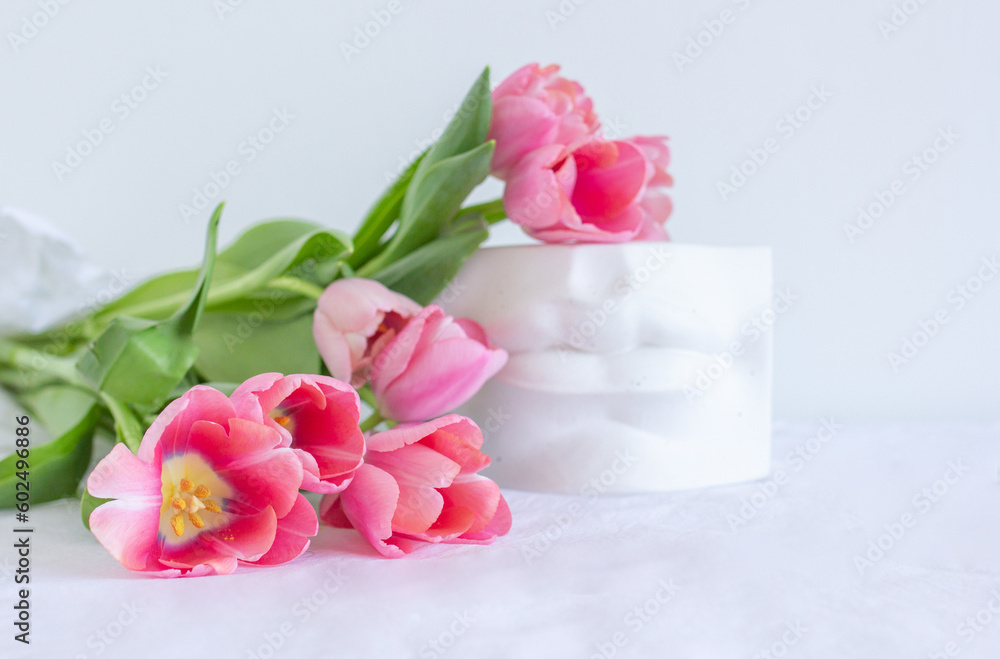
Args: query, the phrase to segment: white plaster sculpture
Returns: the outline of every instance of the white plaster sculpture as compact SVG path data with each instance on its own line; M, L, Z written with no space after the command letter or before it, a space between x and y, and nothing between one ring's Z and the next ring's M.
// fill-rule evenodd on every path
M511 353L507 366L459 411L478 421L486 437L484 449L494 460L487 473L502 486L544 492L579 493L619 493L665 491L758 479L768 474L770 459L772 352L772 278L770 248L715 247L656 242L633 242L609 245L536 245L482 249L474 255L439 301L449 314L472 318L484 326L492 342Z

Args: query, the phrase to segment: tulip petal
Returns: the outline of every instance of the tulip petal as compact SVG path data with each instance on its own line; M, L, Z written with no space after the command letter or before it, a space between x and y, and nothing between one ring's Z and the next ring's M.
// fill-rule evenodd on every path
M428 322L434 317L434 323L438 322L444 315L443 311L435 305L430 305L414 316L403 328L391 343L386 346L373 363L370 375L371 388L376 397L402 373L406 370L409 361L421 340Z
M170 455L177 452L183 452L193 423L200 421L210 421L228 429L228 419L238 416L230 399L216 389L203 385L193 387L181 397L171 402L156 418L144 435L137 454L142 461L153 463L156 445L162 446L164 455Z
M275 431L262 424L239 418L234 418L229 421L233 429L227 433L225 428L212 421L196 421L192 424L183 450L177 453L197 453L217 469L223 469L235 462L241 462L248 459L252 461L254 457L278 446L281 438Z
M240 417L263 423L265 418L294 388L293 383L289 382L281 373L262 373L245 381L234 391L230 398Z
M612 164L602 167L600 159L604 156L602 152L591 152L587 158L587 150L596 148L591 144L584 146L574 154L579 168L578 178L572 197L573 205L582 217L612 217L620 214L637 199L646 182L647 162L638 148L627 142L614 142L618 152L616 161Z
M448 542L467 532L475 522L475 516L473 512L464 508L446 508L435 524L424 533L421 537L426 539L430 542Z
M519 95L523 95L528 89L533 80L537 80L542 70L538 63L530 63L523 66L511 74L499 84L493 91L492 95L494 102L505 96ZM545 69L545 71L555 73L560 69L557 65L551 65Z
M478 448L482 446L482 435L478 428L472 420L457 414L450 414L420 423L401 423L388 430L371 435L367 441L368 449L373 452L383 452L392 451L404 446L412 444L425 439L440 429L448 428L450 432L459 435L463 440L473 444ZM454 459L451 455L447 456Z
M221 571L228 569L230 573L235 567L234 560L256 561L269 551L275 539L278 520L274 510L270 505L257 513L249 515L235 515L229 523L216 529L198 535L192 542L182 545L164 544L160 561L169 567L190 568L203 564L211 565L221 574L229 573Z
M259 559L252 564L259 565L273 565L285 563L301 556L308 548L310 544L310 538L318 533L318 521L316 513L312 506L304 496L300 494L295 504L287 515L277 521L275 539L270 549Z
M161 559L160 563L172 569L153 573L157 576L184 577L207 576L212 574L227 575L233 573L238 565L238 560L232 556L218 556L206 555L201 563L190 565L186 563L166 560Z
M483 434L479 427L469 418L454 414L439 418L440 423L436 431L427 435L422 441L423 444L446 456L460 465L462 469L461 473L473 473L479 471L489 465L490 461L489 457L480 450L483 443Z
M396 481L399 488L399 496L396 509L392 518L392 529L394 533L417 535L424 533L434 524L444 510L444 501L440 492L433 487L405 485Z
M671 197L666 194L666 192L658 188L647 189L640 205L646 213L646 225L658 226L661 228L664 223L669 217L673 209L673 203Z
M359 427L360 405L356 392L346 384L331 379L338 387L326 386L323 392L316 388L321 397L318 403L301 401L300 393L308 388L304 385L281 405L293 419L294 429L293 447L311 453L316 462L321 480L335 479L354 470L361 464L365 451L365 444L363 434Z
M271 505L279 516L286 515L295 502L303 477L303 465L293 450L286 448L274 448L279 440L277 433L265 426L241 419L232 419L232 433L227 437L216 424L208 423L196 423L193 428L191 444L193 449L202 454L213 466L217 474L233 488L235 499L255 510ZM225 448L231 452L227 455L223 452Z
M353 525L343 512L342 503L340 493L335 493L323 497L320 504L319 513L319 518L323 523L335 528L354 528Z
M163 500L141 499L121 499L102 504L92 512L89 521L91 531L100 543L120 562L128 569L144 571L158 569L156 555L158 551L157 535L160 519L160 506Z
M346 335L340 331L334 320L318 310L314 315L313 330L314 341L322 360L333 377L339 379L350 380L352 372L352 362L360 359L364 352L364 342L357 340L353 341L354 345L349 342L350 335Z
M322 486L323 484L319 477L319 469L315 459L310 453L299 449L291 449L295 454L301 463L303 468L303 479L300 488L310 491L322 491L311 489L314 487Z
M400 421L410 421L426 419L448 412L465 402L481 388L484 382L497 373L507 361L507 353L500 349L490 349L471 339L463 338L436 342L414 355L405 371L385 389L376 393L380 411L384 417Z
M370 453L366 463L390 473L399 484L404 485L436 487L448 487L460 472L460 465L445 456L419 443L404 446L390 452Z
M386 472L366 463L359 468L350 487L338 496L343 514L377 551L387 557L400 557L407 551L395 543L388 542L393 536L391 521L399 498L399 489L394 478Z
M504 179L519 160L538 147L552 143L556 136L559 128L559 119L543 101L535 98L520 96L512 96L499 99L494 103L490 129L487 139L495 140L496 146L490 168L496 177Z
M475 533L485 528L495 517L501 496L499 488L495 482L483 476L471 475L461 477L442 493L446 507L450 509L461 509L470 512L474 519L462 532Z
M615 243L627 242L635 239L636 230L632 229L618 232L608 232L589 224L585 224L578 228L556 228L541 230L529 230L528 232L532 237L547 243Z
M509 531L512 525L512 516L508 504L501 494L498 504L497 510L493 518L487 526L478 532L468 533L452 540L453 543L468 544L488 544L494 541L496 537L506 535Z
M542 229L559 223L564 207L571 206L566 187L575 174L571 158L567 159L565 149L560 145L549 145L535 150L520 160L509 176L503 195L503 205L508 216L513 221L526 229ZM563 159L571 169L558 177L554 169Z
M160 578L198 577L205 576L210 576L214 574L229 574L234 571L237 565L237 561L231 557L225 557L216 562L216 565L200 564L191 569L185 569L177 568L165 569L153 572L149 572L150 575ZM221 568L223 571L216 570L217 567ZM162 566L167 564L161 562Z
M161 474L159 468L140 459L123 444L119 443L114 446L110 453L97 464L87 480L87 491L95 497L119 499L134 498L147 499L159 504L162 498L161 491Z

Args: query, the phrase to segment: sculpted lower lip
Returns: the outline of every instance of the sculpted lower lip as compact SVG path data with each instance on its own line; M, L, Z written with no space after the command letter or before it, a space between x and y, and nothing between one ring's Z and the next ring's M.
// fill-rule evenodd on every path
M531 390L565 394L678 391L693 382L700 370L706 368L719 354L675 348L644 346L629 351L612 354L592 354L562 350L515 353L510 355L508 363L496 377L498 381L508 385Z

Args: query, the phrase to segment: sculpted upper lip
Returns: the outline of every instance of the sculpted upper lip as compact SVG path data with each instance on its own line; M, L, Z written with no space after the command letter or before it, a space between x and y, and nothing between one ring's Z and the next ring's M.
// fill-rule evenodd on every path
M613 307L565 301L547 304L534 304L524 310L514 309L506 317L519 319L517 323L494 322L487 329L491 339L513 355L550 351L583 353L595 355L612 355L648 348L669 348L705 354L715 354L725 349L738 331L738 324L722 322L706 313L636 296L623 302L616 302Z

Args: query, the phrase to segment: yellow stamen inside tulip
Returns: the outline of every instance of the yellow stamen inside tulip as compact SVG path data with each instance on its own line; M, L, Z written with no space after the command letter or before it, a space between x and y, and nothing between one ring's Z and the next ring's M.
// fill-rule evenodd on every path
M170 519L170 524L174 532L177 536L181 536L184 531L184 522L182 514L174 514Z
M205 524L201 517L196 513L193 512L188 514L188 517L191 522L196 528L200 529L204 528Z
M203 484L195 486L193 482L183 477L175 489L180 493L171 497L169 505L172 510L187 511L187 518L196 529L203 529L206 524L198 512L204 510L219 515L222 511L218 503L210 499L204 498L211 495L211 489ZM170 517L170 526L176 536L180 538L184 533L185 527L183 516L179 513Z
M287 427L291 423L291 419L287 416L280 415L273 417L274 421L283 427Z
M229 517L224 509L225 501L234 495L231 488L199 454L179 454L164 460L161 476L162 502L159 534L169 542L188 543L199 534L225 525Z

